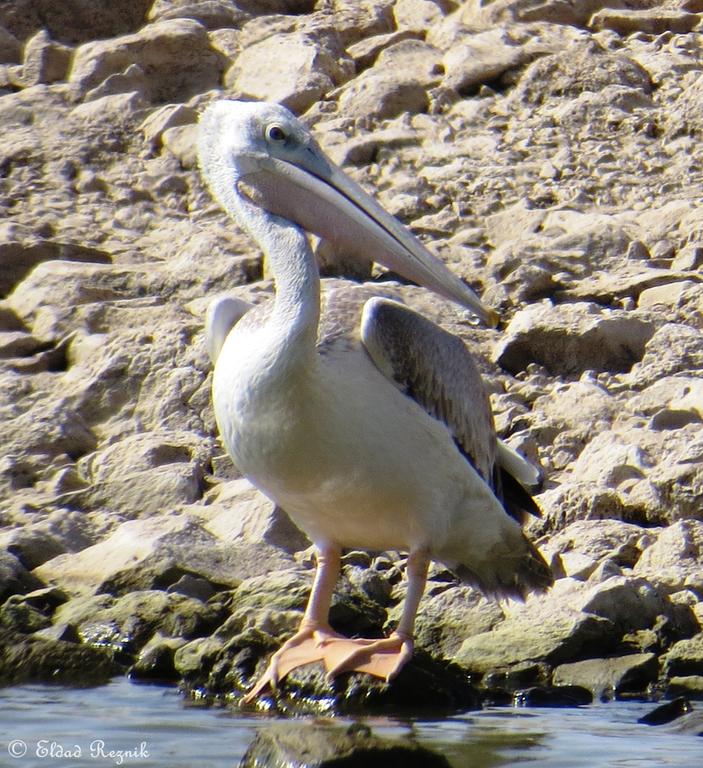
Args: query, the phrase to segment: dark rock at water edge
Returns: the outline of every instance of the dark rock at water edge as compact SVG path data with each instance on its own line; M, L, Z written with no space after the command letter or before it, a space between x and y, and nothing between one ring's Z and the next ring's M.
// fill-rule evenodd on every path
M331 715L386 713L409 715L448 713L480 708L479 692L471 685L465 672L455 665L440 661L420 651L390 684L362 673L348 673L329 680L321 663L295 669L282 681L275 692L269 690L260 695L254 705L258 709L288 715L314 714ZM214 702L224 700L238 705L258 675L245 676L242 667L237 668L237 662L243 665L248 661L246 654L241 652L228 662L226 653L213 663L207 676L193 675L186 684L186 690L199 698L204 697Z
M660 705L639 719L639 723L653 726L667 724L692 711L691 703L684 697L678 697L673 700Z
M114 659L109 651L84 644L24 636L7 631L0 630L0 685L15 685L29 682L38 683L52 683L77 686L89 686L106 684L111 678L123 671Z

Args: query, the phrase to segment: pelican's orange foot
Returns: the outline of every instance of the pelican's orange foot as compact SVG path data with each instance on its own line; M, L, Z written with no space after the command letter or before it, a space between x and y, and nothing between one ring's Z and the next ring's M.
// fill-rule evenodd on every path
M273 655L267 669L251 691L243 699L243 704L250 704L268 687L275 690L282 679L296 668L317 662L323 662L330 679L342 673L355 671L369 674L389 682L394 678L413 655L413 640L394 633L389 638L377 639L348 639L327 628L307 628L300 630Z
M251 704L269 685L274 691L282 679L296 668L309 664L321 661L325 663L325 648L327 643L343 638L328 627L302 627L299 631L283 644L279 650L274 653L266 670L254 687L243 699L244 704Z
M369 674L389 682L396 677L405 664L412 658L414 647L412 638L394 632L390 637L381 639L358 639L334 638L324 642L325 652L324 660L330 679L342 673L354 671Z

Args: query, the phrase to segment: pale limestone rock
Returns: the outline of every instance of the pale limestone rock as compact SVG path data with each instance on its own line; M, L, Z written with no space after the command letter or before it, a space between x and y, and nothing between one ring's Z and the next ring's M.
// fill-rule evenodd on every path
M322 40L304 32L291 32L271 36L243 50L225 76L224 86L234 95L261 100L273 101L283 104L296 113L303 113L313 104L351 75L353 64L345 56L334 36L328 34Z
M638 32L654 35L659 35L666 32L683 33L690 32L701 20L701 15L680 10L657 8L642 10L615 9L603 8L594 14L589 21L589 26L596 31L605 29L612 30L622 35L628 35Z
M521 239L540 230L548 215L546 211L533 208L527 200L521 200L504 210L489 216L485 223L486 231L490 243L495 247L511 241Z
M241 479L220 483L208 496L207 517L203 513L204 528L225 542L261 542L270 544L290 552L307 549L311 544L305 535L293 524L285 513L266 498L245 479Z
M537 397L534 402L534 408L539 414L539 428L548 431L554 431L560 435L568 433L571 441L581 446L594 436L611 426L620 407L618 400L596 381L585 379L558 385L547 394Z
M182 18L193 19L209 29L217 29L225 27L239 27L251 18L250 14L234 3L226 0L156 0L151 6L148 13L148 22L155 22L170 19Z
M466 37L446 51L442 60L445 72L442 84L462 95L472 93L479 85L492 82L505 73L526 63L532 57L529 49L518 44L505 29L495 29Z
M534 107L544 103L546 99L557 95L573 97L578 97L584 92L599 92L609 86L622 86L648 94L651 90L651 84L647 72L638 64L625 55L608 53L595 43L591 42L570 45L563 52L543 57L527 67L520 79L516 92L516 97L521 99L524 104Z
M77 555L62 555L39 566L34 572L38 578L60 586L69 593L93 593L106 581L127 568L134 568L151 554L161 538L183 535L187 538L199 526L186 515L130 520L119 526L114 533L99 543L85 549Z
M571 523L555 534L542 548L543 554L548 557L559 556L566 576L583 581L587 580L603 561L609 560L622 566L631 567L637 562L644 547L651 543L643 529L638 526L620 521L604 519L605 520L584 520Z
M196 501L201 497L205 463L207 454L201 438L190 433L166 432L148 432L126 438L82 459L79 466L90 485L80 495L80 503L89 507L102 507L114 510L126 519L151 515Z
M161 143L164 132L171 128L192 124L197 121L197 114L195 110L182 104L162 106L150 113L140 126L146 141L157 148Z
M112 75L123 73L133 64L150 73L147 97L152 100L182 99L186 96L218 85L223 66L221 58L210 47L206 29L195 21L188 19L171 19L148 25L138 33L103 41L85 44L76 49L68 81L80 99Z
M639 577L643 577L672 593L690 585L695 589L703 588L703 576L700 565L703 554L703 523L698 520L681 520L662 530L655 542L645 549L635 566L634 573Z
M680 411L694 413L703 420L703 382L699 377L681 375L679 376L667 376L655 382L631 399L630 404L634 411L645 415L654 417L662 411Z
M539 21L568 25L580 25L587 21L593 12L603 6L602 0L582 0L578 3L566 3L561 0L548 0L536 3L532 0L497 0L488 4L480 0L471 0L462 5L457 13L462 23L478 29L516 21L529 23Z
M643 479L655 461L641 445L637 439L633 439L631 432L626 432L622 435L612 431L601 432L591 439L572 467L572 472L580 481L615 488L634 479Z
M650 386L666 376L687 374L699 371L703 368L703 338L700 331L683 324L667 323L658 329L646 342L640 361L635 364L630 373L630 379L634 387L640 389Z
M63 554L46 562L34 570L32 575L76 595L87 595L98 593L124 594L134 590L159 588L164 589L188 574L205 579L221 588L233 588L249 576L292 565L290 557L270 545L251 543L223 544L222 540L204 528L191 513L158 516L122 523L110 536L76 554Z
M668 311L678 306L687 290L694 287L700 287L699 283L689 280L673 282L659 286L646 289L640 293L638 300L638 307L646 308L663 307Z
M462 643L453 660L471 672L484 673L497 668L507 667L527 661L544 661L555 664L614 643L613 625L608 621L595 616L564 609L554 614L531 619L527 616L519 618L509 618L489 631L470 637Z
M413 33L408 31L401 32L394 31L365 38L352 44L347 48L347 52L353 61L358 72L360 72L374 65L382 51L403 40L412 39L416 39Z
M646 689L649 684L656 682L658 671L657 656L653 653L643 653L607 658L596 658L560 665L554 671L552 680L554 685L573 685L580 686L592 691L595 699L609 698L630 692L640 692Z
M652 627L658 616L672 614L672 608L668 600L650 583L642 578L632 578L622 575L614 575L593 586L588 585L581 591L575 595L570 603L586 614L598 616L609 621L621 635L633 628L640 629Z
M498 604L483 597L468 587L460 586L432 596L430 588L423 602L416 624L416 645L433 653L440 652L443 656L452 657L457 653L464 639L471 636L488 632L502 621L505 615ZM389 615L389 625L395 626L400 617L400 605Z
M380 53L371 71L396 72L399 78L405 79L409 78L422 85L429 87L438 83L441 77L440 72L441 52L432 46L420 40L406 39L385 47Z
M586 370L605 371L628 371L634 363L642 359L647 341L653 336L654 328L650 323L626 313L609 310L604 312L594 305L583 303L553 306L549 303L540 303L517 313L508 326L505 336L494 353L494 358L504 369L514 372L524 369L530 362L538 362L553 374L568 375L579 374Z
M350 47L363 42L370 38L393 33L395 29L393 10L397 0L333 0L333 14L334 25L342 43L347 48L347 52L354 58Z
M70 47L53 42L45 30L40 30L25 43L23 54L22 81L29 86L44 83L49 84L65 79L71 62L72 51Z
M161 135L161 140L163 145L173 156L177 158L182 169L194 169L197 164L195 145L197 133L197 128L195 124L182 125L166 128Z
M384 119L394 117L404 112L422 112L428 108L429 102L426 89L413 81L398 81L397 76L369 70L343 88L339 100L339 111L347 117Z
M407 30L423 34L441 19L449 5L445 0L396 0L393 7L393 16L397 29L402 31Z
M71 115L74 120L83 124L103 124L107 120L115 120L124 119L125 115L130 115L148 105L141 91L130 91L130 92L105 95L78 105L73 109Z
M699 675L703 664L703 633L699 633L689 639L684 639L675 643L664 657L663 661L665 673L669 676L680 676Z

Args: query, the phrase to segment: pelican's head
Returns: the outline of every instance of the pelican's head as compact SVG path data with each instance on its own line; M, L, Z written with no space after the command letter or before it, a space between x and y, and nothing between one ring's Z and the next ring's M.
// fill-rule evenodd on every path
M377 261L400 274L466 307L492 326L497 323L498 315L482 304L477 296L438 259L431 254L413 234L327 158L308 130L284 106L268 103L233 101L219 101L208 107L201 117L198 144L198 155L201 172L221 205L249 230L248 212L254 206L284 218L327 240L346 254Z

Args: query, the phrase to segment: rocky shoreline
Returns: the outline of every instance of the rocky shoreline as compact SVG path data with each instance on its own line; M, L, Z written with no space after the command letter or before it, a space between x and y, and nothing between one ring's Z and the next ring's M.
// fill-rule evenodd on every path
M233 468L218 441L210 401L210 368L202 334L207 300L224 291L257 302L272 292L261 256L212 203L194 167L194 136L198 110L221 96L278 100L305 117L331 155L502 313L503 324L495 331L477 327L448 304L411 285L400 287L406 301L463 338L479 359L502 438L544 467L543 515L529 531L558 576L553 590L524 604L489 602L435 566L418 617L418 657L391 687L353 674L329 685L314 668L294 674L259 707L289 713L469 709L485 702L568 705L616 697L703 697L703 284L703 166L699 147L703 124L703 4L693 0L631 4L617 2L386 0L379 2L288 0L169 0L99 3L76 0L42 14L22 0L0 7L0 120L6 138L0 151L0 414L4 438L0 461L0 684L33 680L95 685L117 674L180 685L195 698L237 704L271 652L298 623L311 581L310 542ZM331 617L339 631L379 636L393 626L405 590L401 554L348 552ZM342 254L330 255L322 244L318 251L326 273L350 275Z

